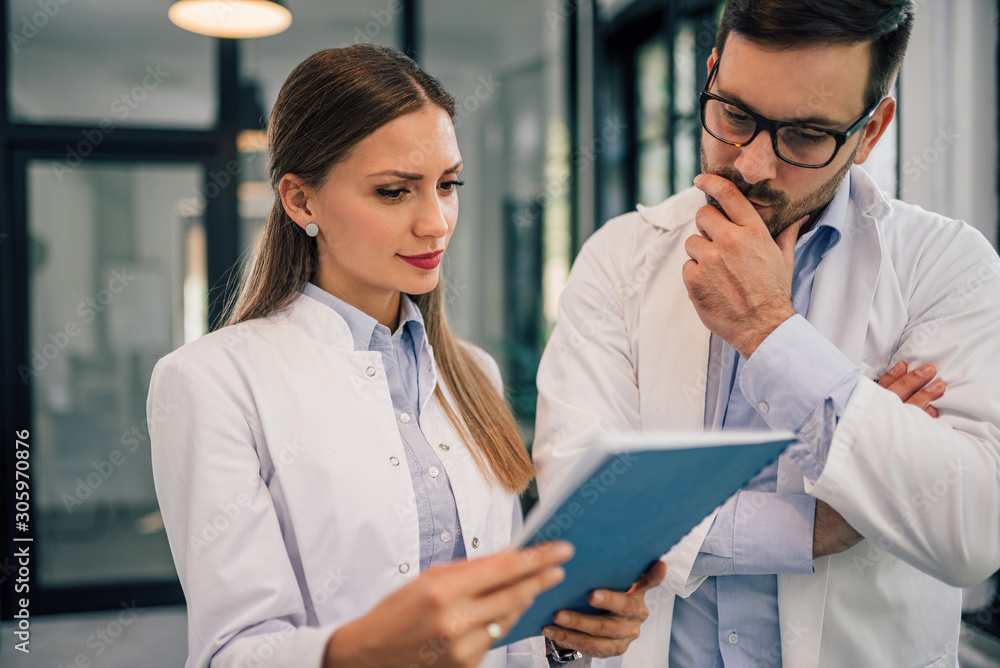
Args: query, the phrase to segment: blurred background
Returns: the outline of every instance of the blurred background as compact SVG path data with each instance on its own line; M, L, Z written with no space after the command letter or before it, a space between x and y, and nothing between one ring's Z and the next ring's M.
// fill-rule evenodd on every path
M269 111L286 76L303 58L320 49L370 41L402 48L442 81L458 101L457 134L465 165L460 221L444 266L453 329L492 352L503 368L511 400L530 444L535 400L534 373L573 259L585 239L605 221L642 203L653 204L690 185L698 169L698 92L704 84L721 1L704 0L285 0L292 24L279 33L262 37L210 37L183 29L167 18L173 0L3 0L0 4L0 207L0 332L4 370L0 413L5 439L18 430L30 430L32 566L31 585L32 655L14 652L15 453L4 443L0 530L5 544L0 565L0 665L182 666L186 655L185 612L152 485L145 403L150 372L159 357L212 329L271 204L264 133ZM897 87L898 117L866 166L886 192L967 222L998 243L997 0L918 0L918 19ZM1000 666L1000 606L992 580L968 592L961 650L965 666ZM233 0L207 3L218 17L237 10Z

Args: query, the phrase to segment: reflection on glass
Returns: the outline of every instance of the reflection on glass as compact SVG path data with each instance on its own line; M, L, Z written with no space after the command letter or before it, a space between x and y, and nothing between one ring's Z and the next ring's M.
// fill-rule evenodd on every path
M47 160L29 164L30 310L29 358L20 369L31 396L38 533L39 581L44 586L81 586L112 582L174 580L175 573L159 514L152 481L149 440L145 406L150 373L157 359L205 329L207 299L204 232L198 218L186 212L203 179L198 165L86 163L70 171L57 169ZM169 420L172 406L164 405L155 414Z

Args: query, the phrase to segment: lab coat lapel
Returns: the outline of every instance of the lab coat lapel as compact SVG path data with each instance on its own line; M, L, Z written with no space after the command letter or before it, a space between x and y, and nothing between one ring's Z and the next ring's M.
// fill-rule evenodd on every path
M882 247L880 221L888 212L889 206L870 177L860 169L851 169L851 200L841 233L841 240L827 255L818 267L812 291L808 320L819 332L838 347L846 356L865 370L865 344L871 322L877 284L882 270ZM830 569L830 556L813 561L815 571L814 575L778 575L778 598L783 664L797 668L819 667L821 634ZM804 493L804 479L798 467L785 455L779 461L779 490L788 493Z
M664 230L664 235L646 249L643 261L634 271L637 275L651 267L656 267L644 289L645 294L655 295L655 308L639 312L639 333L635 348L638 358L646 356L653 359L633 360L638 369L639 378L642 424L643 430L703 430L710 336L682 284L682 268L689 258L683 250L684 239L698 232L694 222L696 211L707 203L702 192L691 189L654 207L638 206L638 211L646 222Z

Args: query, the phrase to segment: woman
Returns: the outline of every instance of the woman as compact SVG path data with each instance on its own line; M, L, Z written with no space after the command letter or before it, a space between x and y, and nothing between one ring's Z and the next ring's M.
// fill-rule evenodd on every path
M177 408L150 421L155 483L174 559L188 601L190 666L483 666L547 665L541 637L489 652L494 640L510 629L537 594L559 582L573 548L560 542L517 553L502 549L522 524L518 496L534 475L515 422L503 399L498 368L489 355L451 335L445 317L439 265L457 220L460 159L452 122L455 104L439 83L394 49L365 44L320 52L303 61L285 81L269 121L270 176L277 196L262 233L257 255L224 327L160 359L151 379L149 405ZM623 652L647 614L641 597L663 578L658 566L628 593L599 591L602 617L560 613L557 634L563 644L599 657Z

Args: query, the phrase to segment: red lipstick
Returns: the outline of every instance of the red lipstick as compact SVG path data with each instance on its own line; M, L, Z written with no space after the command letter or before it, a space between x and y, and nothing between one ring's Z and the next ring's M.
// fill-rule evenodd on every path
M430 270L439 266L443 250L431 253L413 256L407 256L399 255L400 258L411 265L421 269Z

